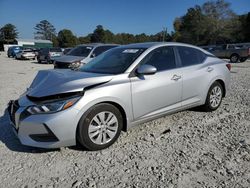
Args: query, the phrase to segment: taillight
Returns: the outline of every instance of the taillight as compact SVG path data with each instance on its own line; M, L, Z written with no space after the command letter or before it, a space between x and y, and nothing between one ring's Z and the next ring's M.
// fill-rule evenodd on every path
M230 72L231 70L231 64L226 64L227 67Z

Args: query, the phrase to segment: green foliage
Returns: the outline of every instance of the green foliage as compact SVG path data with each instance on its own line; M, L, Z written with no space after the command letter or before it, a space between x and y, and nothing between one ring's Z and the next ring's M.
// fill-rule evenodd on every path
M64 30L59 31L57 39L58 41L59 46L62 47L74 47L77 43L78 45L78 38L75 36L74 35L71 30L66 29L62 29Z
M3 41L9 42L15 40L17 37L18 39L18 32L16 26L15 26L12 24L9 23L5 25L0 29L0 40Z
M91 34L87 34L89 35L83 37L83 36L78 38L78 43L80 44L84 44L92 42L91 41Z
M55 28L50 22L46 20L44 20L40 21L37 25L33 28L37 31L33 34L35 34L35 39L52 40L53 36L57 35L56 34L56 30Z
M238 41L243 42L247 42L245 41L249 42L250 40L250 12L248 12L248 14L241 15L239 16L237 21L240 23L240 27L236 31L234 36L236 36Z
M206 2L201 6L196 6L192 8L188 9L187 13L183 17L177 18L174 22L174 26L175 32L173 35L173 40L178 41L200 45L223 43L236 42L237 40L235 36L234 37L235 32L239 29L240 25L238 18L234 12L230 8L230 4L222 0L215 1L210 1Z

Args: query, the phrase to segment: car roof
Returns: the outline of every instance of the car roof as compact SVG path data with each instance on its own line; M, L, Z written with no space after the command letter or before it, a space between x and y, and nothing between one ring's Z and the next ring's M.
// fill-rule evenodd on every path
M147 49L153 47L169 46L173 45L174 46L183 46L187 47L194 48L198 49L207 54L212 55L212 54L201 48L190 44L175 42L146 42L144 43L136 43L125 45L120 46L120 48L145 48Z
M111 44L97 43L91 43L87 44L81 44L77 46L89 46L93 47L102 46L119 46L119 44Z

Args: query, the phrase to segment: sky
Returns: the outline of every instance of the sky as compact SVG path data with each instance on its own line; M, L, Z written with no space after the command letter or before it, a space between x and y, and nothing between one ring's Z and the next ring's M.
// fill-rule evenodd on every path
M105 29L109 29L114 33L119 33L123 32L135 34L143 33L150 34L154 34L161 31L165 26L169 32L173 30L173 22L176 17L180 17L186 13L187 9L196 5L201 5L207 0L44 0L40 1L34 0L0 0L0 27L8 23L14 24L17 28L19 32L19 38L34 38L34 28L36 24L45 19L52 23L58 32L62 29L69 29L77 36L84 36L92 32L97 25L103 25ZM250 0L225 0L231 4L231 9L238 14L242 14L250 12Z

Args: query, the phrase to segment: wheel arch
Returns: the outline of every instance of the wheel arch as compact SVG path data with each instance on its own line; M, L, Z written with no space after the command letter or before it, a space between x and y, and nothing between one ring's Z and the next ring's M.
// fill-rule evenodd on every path
M208 85L207 89L206 90L206 95L205 93L206 97L208 93L210 88L214 82L218 82L222 85L223 89L223 96L221 97L225 97L226 95L226 87L225 82L221 77L217 77L213 79L213 81L212 79Z
M96 105L101 104L110 104L116 107L120 112L122 116L123 120L123 124L122 131L126 132L128 127L127 116L125 109L122 106L122 105L116 102L107 100L102 100L104 101L97 102L91 105L88 109L88 110L85 111L85 113L83 113L78 121L75 132L75 138L77 143L78 130L79 128L79 123L81 120L82 116L84 116L87 111L92 108Z
M226 89L224 81L222 79L218 79L216 80L212 83L216 82L216 81L220 83L223 89L223 97L227 96L226 95Z
M105 102L101 102L97 104L107 103L105 104L110 104L116 107L120 112L123 118L123 126L122 131L125 131L126 133L127 129L127 116L125 111L121 105L115 102L111 101L103 101Z

